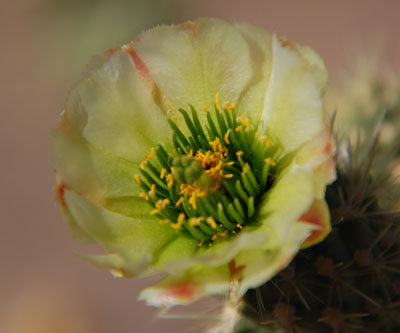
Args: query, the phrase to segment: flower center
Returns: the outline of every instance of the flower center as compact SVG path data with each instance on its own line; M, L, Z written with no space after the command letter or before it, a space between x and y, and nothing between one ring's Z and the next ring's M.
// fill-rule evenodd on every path
M222 109L217 93L214 116L208 109L211 105L206 105L201 112L206 112L207 119L206 132L199 120L197 111L190 105L191 115L184 109L179 110L185 120L189 135L185 135L172 120L168 119L172 132L173 152L168 153L161 144L152 149L140 166L140 175L135 175L136 180L144 191L140 194L152 207L151 214L160 218L160 223L175 230L179 235L198 240L201 247L205 243L210 246L218 239L234 235L253 221L257 205L264 193L270 188L275 177L275 161L278 155L278 145L272 143L268 137L257 132L245 114L237 116L234 104L227 102Z

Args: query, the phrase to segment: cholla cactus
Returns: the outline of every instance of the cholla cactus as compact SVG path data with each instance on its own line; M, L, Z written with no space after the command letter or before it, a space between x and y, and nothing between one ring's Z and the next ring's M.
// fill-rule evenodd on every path
M252 319L251 324L243 322L245 332L398 332L400 328L400 245L399 237L400 225L400 185L397 172L400 143L398 132L400 116L400 80L389 81L380 76L362 73L357 73L332 94L337 100L339 121L336 128L342 138L351 136L350 140L338 141L338 176L336 182L327 188L326 199L331 210L332 231L324 241L314 247L300 251L289 267L263 286L245 295L246 305L243 311ZM385 111L387 117L381 118Z
M327 75L322 61L315 52L260 28L241 23L232 25L217 19L202 19L176 26L161 26L143 33L132 42L107 52L104 57L94 59L80 82L70 93L61 120L60 128L54 131L52 139L52 155L56 171L58 200L67 222L77 238L102 244L106 250L105 255L84 255L86 259L97 265L108 268L114 275L123 277L142 276L163 273L166 277L143 292L140 297L153 305L187 304L205 295L229 293L231 305L238 301L248 289L260 286L288 265L299 249L316 244L330 232L329 210L324 199L326 186L335 179L334 148L322 101Z
M354 143L359 134L363 138L371 135L375 130L379 123L380 133L378 150L388 146L399 158L400 154L399 148L400 136L398 129L400 126L400 66L383 64L378 57L372 57L370 52L363 52L365 53L353 62L354 68L346 71L346 75L336 82L331 85L327 96L328 108L337 112L336 127L339 137L343 141L349 136ZM387 149L385 154L388 154Z

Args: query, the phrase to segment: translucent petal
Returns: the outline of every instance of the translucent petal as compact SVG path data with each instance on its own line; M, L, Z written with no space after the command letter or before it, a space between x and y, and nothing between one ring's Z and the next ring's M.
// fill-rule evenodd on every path
M242 251L235 259L237 266L244 266L243 273L240 285L240 290L238 293L238 297L242 296L248 289L258 287L273 277L273 276L286 267L297 253L302 243L310 233L313 227L310 224L297 222L297 223L292 224L285 239L278 248L266 251L254 250L250 250Z
M168 306L180 304L182 305L191 303L203 296L210 295L215 295L228 290L231 286L229 268L227 264L219 267L209 267L198 265L185 272L183 275L171 275L163 279L157 283L143 290L138 299L145 300L148 305L159 306Z
M172 229L160 225L158 219L153 218L149 213L147 219L137 219L118 214L107 210L72 191L66 190L64 195L66 205L71 215L76 222L82 229L99 242L109 251L116 252L129 263L129 266L125 267L126 273L130 275L145 274L145 267L153 260L154 255L168 243L176 237ZM149 210L145 201L141 206L138 201L134 208L138 210Z
M319 134L325 126L323 110L323 105L321 97L324 91L327 75L323 62L314 51L309 48L300 46L292 42L280 39L275 35L273 41L272 64L272 71L265 98L265 102L261 117L261 129L279 141L286 152L292 151Z
M199 110L205 105L214 102L216 93L220 95L221 102L228 101L237 103L243 91L250 81L253 69L248 45L239 31L233 26L223 21L216 19L202 19L175 26L159 26L140 35L133 43L133 47L141 61L148 67L151 78L160 90L162 103L165 109L187 108L189 103ZM200 113L200 118L204 118L204 113Z
M82 132L83 137L93 145L98 146L105 151L138 164L156 143L166 143L170 141L170 130L165 114L154 101L151 90L146 82L141 77L130 54L126 50L118 49L108 55L105 61L94 64L76 87L72 90L66 104L66 119L77 130Z
M286 240L289 231L294 223L310 206L313 202L315 197L313 174L309 169L294 164L275 182L273 188L267 192L266 197L260 208L260 214L259 218L262 222L261 230L268 233L271 238L268 248L281 247Z
M244 22L236 23L234 25L241 33L248 45L252 62L252 75L251 80L241 95L237 103L237 108L240 113L245 112L253 124L258 124L264 105L266 92L267 90L272 68L272 48L273 34L269 31Z
M70 131L54 130L51 135L51 157L53 165L56 170L58 178L62 181L63 185L69 188L74 188L77 192L86 193L96 198L104 196L104 190L98 178L91 162L90 151L86 143L82 138Z
M60 179L57 179L56 193L56 197L62 214L63 220L66 224L73 238L80 242L85 243L92 243L96 240L88 233L83 229L80 226L74 219L71 215L66 205L64 196L66 188Z
M106 268L110 270L119 270L123 269L126 264L126 261L119 255L115 253L109 253L111 254L96 255L82 254L78 254L78 258L79 257L85 260L94 265L102 268Z
M229 264L225 264L217 267L209 267L201 265L194 266L181 275L170 275L154 285L145 289L138 298L146 301L148 305L159 306L167 306L191 303L203 296L221 294L228 291L235 292L235 296L238 300L249 288L257 287L264 283L289 264L292 259L299 249L300 245L307 237L313 228L309 224L297 222L291 226L288 236L282 246L274 250L270 250L254 249L241 251ZM235 280L238 282L238 290L231 289Z
M193 257L198 249L198 241L191 239L179 237L172 241L163 249L154 265L156 267L169 270L172 272L176 272L177 269L179 269L179 264L171 266L171 261L174 262Z
M107 198L134 196L138 195L140 189L133 177L134 174L138 173L138 165L132 163L120 157L116 156L90 144L76 132L72 130L62 129L53 131L51 139L51 157L58 176L66 187L74 189L77 193L84 193L92 199L98 201Z
M315 199L313 203L309 209L299 218L299 221L311 224L317 227L316 228L303 243L301 247L304 248L309 247L320 242L322 240L330 233L331 229L330 217L329 208L325 200Z
M326 126L323 131L316 136L313 140L306 142L303 146L299 148L294 157L295 163L309 168L313 171L316 196L322 199L324 198L325 194L326 185L332 183L336 178L336 164L333 156L335 153L335 146L331 134L331 130Z

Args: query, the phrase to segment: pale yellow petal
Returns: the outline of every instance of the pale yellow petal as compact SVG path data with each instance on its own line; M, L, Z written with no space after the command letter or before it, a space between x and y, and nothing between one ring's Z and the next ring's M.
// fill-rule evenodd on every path
M322 61L314 51L306 47L301 47L293 42L282 40L275 35L273 40L272 71L265 98L264 108L261 117L261 130L265 131L278 140L286 152L293 151L316 136L323 130L325 123L323 108L322 95L324 93L327 74Z
M211 295L217 295L229 290L231 284L228 264L218 267L208 267L199 265L191 268L181 275L171 275L163 279L157 283L143 290L138 299L145 300L148 305L157 306L185 305L193 302L204 296Z
M239 297L243 295L248 289L257 287L268 281L287 266L298 252L301 244L309 235L313 227L308 224L298 222L291 226L286 238L279 247L273 250L264 251L258 250L250 250L242 251L235 259L237 266L244 266L243 273L241 278L240 287L238 294Z
M222 104L226 101L236 103L250 80L253 71L249 48L241 33L231 25L218 19L202 19L175 26L159 26L140 35L133 43L133 47L141 61L147 66L151 78L159 89L162 103L165 109L177 110L179 108L188 108L189 103L199 110L206 104L215 102L215 97L218 92ZM200 118L204 118L204 113L200 113Z
M169 242L176 237L173 230L160 225L157 219L148 214L146 220L144 215L139 219L132 218L109 211L98 205L69 190L65 190L65 204L71 215L77 224L87 233L103 245L109 251L117 252L127 263L125 269L128 274L132 275L145 274L149 263L154 259L154 255ZM135 209L140 210L147 209L147 203L140 205L139 202L135 205Z
M133 163L115 155L106 152L98 147L92 145L75 131L63 128L53 131L51 139L51 157L58 177L66 187L71 188L80 193L84 193L92 199L98 201L106 198L110 198L132 196L136 196L140 193L140 189L133 176L138 173L139 167Z
M318 243L324 239L331 231L331 226L329 208L325 200L319 199L315 199L313 203L310 207L299 219L300 222L308 223L316 227L302 244L301 248L306 248Z
M272 51L273 33L264 29L244 22L243 22L233 24L239 30L249 46L252 68L252 77L239 99L237 103L237 109L239 113L246 113L253 124L258 124L264 105L266 92L270 78L272 67Z
M268 248L281 247L285 241L289 231L292 226L305 211L307 211L313 202L315 197L313 174L309 169L298 166L294 164L281 177L277 179L274 185L266 194L265 200L261 204L259 218L262 224L261 230L268 233L271 239Z
M93 145L98 146L105 151L138 164L156 143L169 143L171 134L165 113L160 109L153 97L151 89L141 76L129 52L123 49L117 49L109 54L103 62L98 63L89 70L78 84L71 92L66 104L66 119L74 128L82 133L83 137Z

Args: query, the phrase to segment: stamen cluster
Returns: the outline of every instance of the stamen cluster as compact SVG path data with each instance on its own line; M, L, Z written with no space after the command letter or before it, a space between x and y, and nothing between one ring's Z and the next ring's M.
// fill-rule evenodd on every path
M133 176L144 191L139 195L150 203L152 207L151 214L160 218L160 223L174 229L178 235L198 240L201 247L206 242L210 247L215 240L235 234L254 219L257 204L262 196L272 184L275 175L274 171L279 152L279 146L253 128L245 113L237 116L234 104L226 102L221 109L217 93L213 117L209 104L202 108L202 112L206 112L207 123L204 130L196 110L190 105L191 115L184 109L179 110L185 121L189 134L185 135L173 120L168 119L172 132L174 151L169 154L161 144L152 149L140 166L140 175Z

